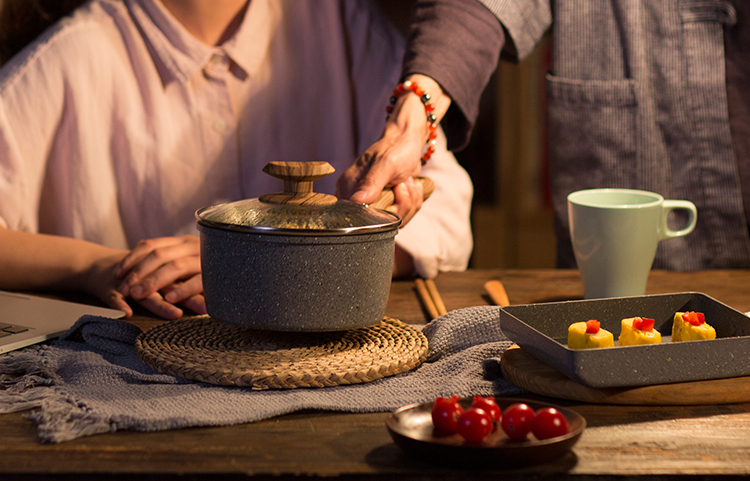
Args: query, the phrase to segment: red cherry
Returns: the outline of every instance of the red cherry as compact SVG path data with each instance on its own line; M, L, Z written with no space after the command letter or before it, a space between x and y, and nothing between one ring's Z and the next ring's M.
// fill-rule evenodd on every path
M558 410L552 407L546 407L536 411L532 426L532 432L537 439L543 440L565 435L569 433L570 429L569 423L564 415Z
M493 431L493 424L491 415L482 409L474 407L471 407L462 414L458 419L457 428L459 434L466 440L470 442L480 442Z
M502 416L501 408L497 404L493 396L484 397L480 396L475 396L472 405L474 407L482 409L488 413L491 417L494 423L498 424L501 420Z
M502 416L501 425L503 430L511 439L516 440L524 439L531 430L532 425L534 418L534 410L525 403L515 403L507 407Z
M449 398L439 397L433 404L431 414L434 427L439 430L448 433L457 433L457 423L458 419L464 411L463 407L458 402L459 398L456 396Z

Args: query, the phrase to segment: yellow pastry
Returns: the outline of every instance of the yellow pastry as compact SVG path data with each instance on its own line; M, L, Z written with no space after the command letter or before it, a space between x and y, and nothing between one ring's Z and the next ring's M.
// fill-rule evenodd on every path
M580 349L599 348L614 347L613 334L605 329L600 328L600 323L595 320L590 320L586 322L577 322L570 325L568 329L568 347L572 349Z
M676 312L674 318L672 329L672 342L695 341L693 340L716 339L716 333L714 328L705 322L705 317L703 313L691 312Z
M652 319L637 317L623 319L621 322L621 332L618 341L618 346L627 346L649 344L658 344L662 341L660 332L653 328L654 320Z

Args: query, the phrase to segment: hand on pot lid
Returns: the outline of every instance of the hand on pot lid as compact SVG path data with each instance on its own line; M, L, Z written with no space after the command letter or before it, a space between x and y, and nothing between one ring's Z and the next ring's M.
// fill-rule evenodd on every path
M312 181L335 171L327 162L273 162L264 167L265 172L284 180L284 192L264 195L256 199L248 199L202 208L195 213L199 223L207 226L227 230L274 234L301 235L331 235L360 234L394 230L400 225L401 219L393 213L344 200L337 200L335 196L312 192Z

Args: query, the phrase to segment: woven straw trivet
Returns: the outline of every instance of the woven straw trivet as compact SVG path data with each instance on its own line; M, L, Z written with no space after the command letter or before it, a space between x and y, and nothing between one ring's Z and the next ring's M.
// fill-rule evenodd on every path
M414 369L424 360L428 347L427 339L419 330L400 321L386 317L378 324L365 328L334 332L277 332L246 329L214 320L206 315L160 324L141 334L136 341L135 352L143 362L158 371L197 381L220 385L250 387L256 390L324 387L365 383Z

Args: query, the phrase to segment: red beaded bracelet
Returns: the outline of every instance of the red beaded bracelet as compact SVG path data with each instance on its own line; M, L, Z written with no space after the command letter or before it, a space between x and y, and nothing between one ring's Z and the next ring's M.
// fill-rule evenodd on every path
M429 136L426 143L426 147L422 155L421 160L423 166L435 151L436 140L437 136L437 119L434 113L435 105L430 102L431 98L430 94L420 87L413 81L406 81L399 84L393 91L390 99L390 103L386 108L387 115L386 120L387 121L394 109L395 104L399 96L404 93L413 92L419 96L424 106L427 117Z

